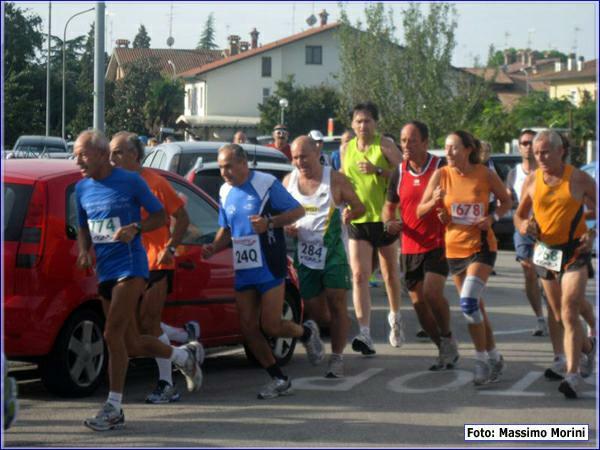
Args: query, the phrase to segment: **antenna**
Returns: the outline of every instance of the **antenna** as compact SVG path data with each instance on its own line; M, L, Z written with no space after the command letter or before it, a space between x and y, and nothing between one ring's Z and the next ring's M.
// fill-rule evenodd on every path
M292 34L296 33L295 32L295 20L296 8L296 4L297 3L293 2L292 7Z
M527 48L530 49L532 48L532 44L533 36L535 33L536 29L534 28L530 28L529 30L528 28L528 33Z
M509 47L509 38L511 35L507 30L504 34L505 41L504 44L505 49L508 49Z
M574 28L574 37L572 49L572 54L573 52L576 56L577 55L578 45L578 38L577 36L579 31L581 31L581 29L576 25Z
M169 36L167 40L167 44L170 49L173 45L175 41L172 35L173 15L173 2L170 3L169 24Z

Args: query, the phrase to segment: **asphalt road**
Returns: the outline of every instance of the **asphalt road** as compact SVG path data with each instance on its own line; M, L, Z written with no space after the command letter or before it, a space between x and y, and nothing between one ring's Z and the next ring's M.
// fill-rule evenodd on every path
M83 419L94 414L106 397L108 387L102 386L92 398L60 400L46 392L30 366L17 366L11 371L19 377L20 409L19 422L4 435L4 446L48 446L241 447L377 447L451 447L472 446L597 447L597 412L596 375L586 381L589 387L581 399L567 400L557 391L558 383L545 380L542 374L553 358L549 339L530 336L535 320L526 299L520 268L515 264L513 252L501 251L496 267L497 276L491 278L485 295L487 308L495 330L499 349L504 355L507 367L501 382L480 388L472 386L473 351L453 286L447 283L446 293L451 305L454 332L460 343L461 359L456 370L435 373L426 371L436 355L433 345L415 337L418 325L408 299L403 299L402 312L405 318L408 342L398 350L387 345L387 308L383 288L374 288L373 334L378 354L372 358L363 358L347 348L345 380L324 379L326 364L316 367L310 366L301 347L285 370L293 379L296 394L267 401L256 400L257 388L268 381L264 371L248 365L241 348L210 356L204 365L205 379L202 390L195 394L183 393L181 402L160 406L143 404L143 398L155 385L155 370L148 361L135 361L129 371L125 397L126 429L97 434L82 426ZM589 424L589 440L581 442L464 442L464 424ZM596 302L596 283L591 279L586 292L587 300ZM174 379L182 389L186 386L180 374Z

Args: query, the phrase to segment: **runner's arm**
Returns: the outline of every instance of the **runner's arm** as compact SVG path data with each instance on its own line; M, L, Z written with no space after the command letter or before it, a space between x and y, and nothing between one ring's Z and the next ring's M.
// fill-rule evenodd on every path
M187 230L190 223L190 219L185 206L182 206L174 212L171 216L175 219L175 223L171 237L167 244L167 247L171 246L176 247L181 243L184 235Z
M523 185L521 196L521 200L519 203L514 215L513 220L516 230L523 235L527 234L530 220L529 219L533 203L532 200L532 193L534 181L534 175L530 174L526 179Z
M386 179L390 178L394 171L402 161L402 154L394 142L382 136L381 143L381 147L383 155L393 168L391 169L383 169L381 176L385 177Z
M340 165L339 172L343 174L344 174L344 162L345 154L347 146L347 142L340 147Z
M346 204L343 213L344 224L354 220L355 220L364 215L366 210L364 205L357 196L352 185L346 177L345 175L332 171L332 181L336 187L338 185L340 202L336 201L337 204Z
M490 184L491 190L494 194L496 198L500 205L495 209L494 214L499 218L505 215L511 208L513 203L510 191L506 187L496 172L496 171L489 169ZM494 220L492 217L492 224Z
M90 232L87 225L82 225L79 229L77 235L77 241L79 252L77 262L78 267L83 268L88 268L92 266L92 257L90 252L92 243Z
M231 232L229 228L220 227L217 231L214 239L212 243L202 247L202 254L204 258L210 258L215 254L221 251L229 246L231 242Z
M441 173L438 168L431 177L426 188L420 203L417 207L416 212L418 218L421 218L427 214L435 207L439 200L433 193L437 192L442 195L443 193L440 188Z
M584 216L586 220L596 220L597 189L596 184L594 179L586 173L582 171L579 171L581 175L582 182L583 188L583 201L587 209Z

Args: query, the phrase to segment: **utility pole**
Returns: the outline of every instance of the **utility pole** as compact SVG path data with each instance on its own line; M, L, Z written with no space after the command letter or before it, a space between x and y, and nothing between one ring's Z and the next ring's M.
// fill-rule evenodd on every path
M94 63L94 86L93 119L93 129L104 132L105 128L104 113L105 81L104 77L105 57L105 6L104 2L96 2L96 9Z
M48 42L47 53L47 69L46 92L46 136L50 136L50 72L51 60L50 56L51 48L51 2L49 2L48 7L48 34L47 38Z

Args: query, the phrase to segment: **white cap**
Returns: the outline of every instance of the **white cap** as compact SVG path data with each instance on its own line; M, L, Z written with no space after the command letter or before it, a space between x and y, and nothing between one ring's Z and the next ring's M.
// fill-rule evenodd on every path
M311 130L308 135L310 137L315 141L323 141L324 138L322 133L318 130Z

